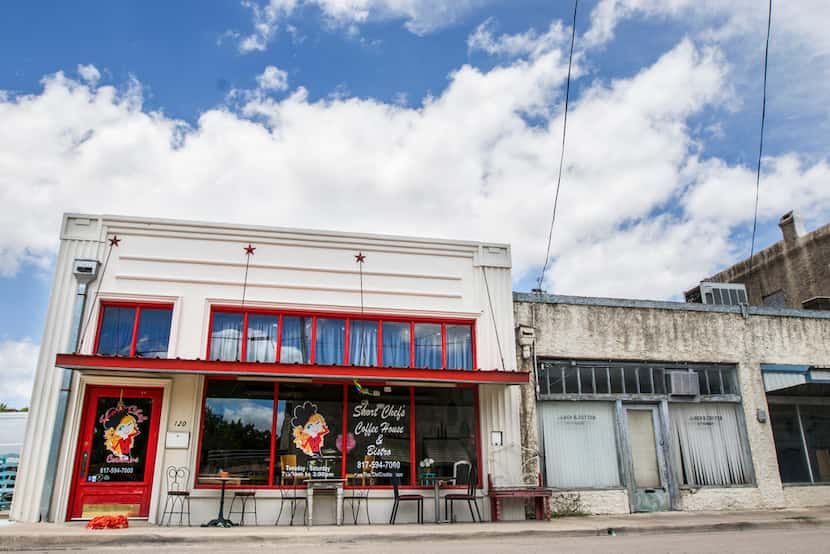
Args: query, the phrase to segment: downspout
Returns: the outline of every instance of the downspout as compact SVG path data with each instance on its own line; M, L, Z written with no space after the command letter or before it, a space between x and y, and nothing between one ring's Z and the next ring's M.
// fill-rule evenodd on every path
M68 404L72 386L72 370L63 368L54 424L49 444L48 456L45 471L44 486L40 506L40 521L53 521L53 516L50 512L56 483L56 474ZM78 353L82 339L81 332L86 304L89 284L95 280L97 276L99 264L97 260L75 259L72 270L77 282L76 294L74 304L67 352Z

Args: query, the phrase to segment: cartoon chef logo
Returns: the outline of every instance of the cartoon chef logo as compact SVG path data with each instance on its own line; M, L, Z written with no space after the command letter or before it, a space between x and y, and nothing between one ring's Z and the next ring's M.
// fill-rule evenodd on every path
M308 456L319 456L323 445L324 438L330 431L323 416L318 413L316 405L307 401L300 405L294 407L294 416L291 421L291 423L295 446Z
M109 409L98 421L104 425L104 431L103 435L105 448L110 453L107 458L108 463L137 463L139 459L130 455L135 442L135 438L141 433L139 424L146 421L147 417L143 415L142 410L134 406L121 406Z

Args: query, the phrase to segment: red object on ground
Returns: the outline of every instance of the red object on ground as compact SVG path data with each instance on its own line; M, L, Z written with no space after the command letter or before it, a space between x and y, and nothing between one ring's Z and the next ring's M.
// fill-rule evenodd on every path
M128 518L124 515L118 515L116 516L106 515L97 516L90 520L87 525L87 529L119 529L128 527Z

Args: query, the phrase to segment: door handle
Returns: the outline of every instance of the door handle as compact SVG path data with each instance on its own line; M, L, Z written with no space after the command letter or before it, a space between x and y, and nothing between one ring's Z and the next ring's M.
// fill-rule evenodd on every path
M79 478L84 479L86 475L87 465L89 453L88 452L84 452L82 458Z

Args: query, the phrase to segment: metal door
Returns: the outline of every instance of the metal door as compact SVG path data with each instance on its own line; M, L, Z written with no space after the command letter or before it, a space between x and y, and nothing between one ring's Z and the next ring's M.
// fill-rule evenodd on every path
M663 454L664 443L659 422L658 406L631 406L625 406L626 459L628 467L628 487L632 512L644 512L667 511L671 506L665 458Z

